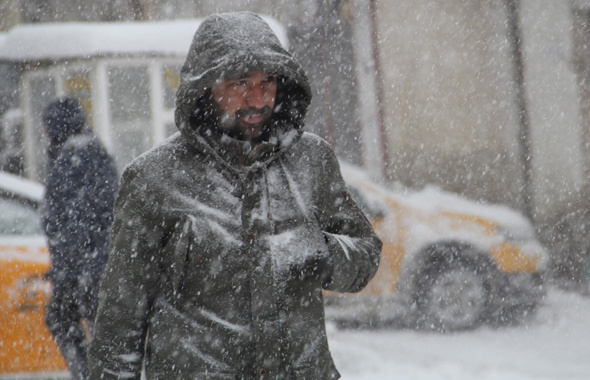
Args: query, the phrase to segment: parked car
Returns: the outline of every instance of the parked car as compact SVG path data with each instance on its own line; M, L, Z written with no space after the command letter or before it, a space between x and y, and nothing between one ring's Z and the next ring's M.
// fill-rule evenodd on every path
M66 372L66 366L44 322L44 309L51 292L50 284L44 280L44 274L49 268L49 256L44 235L40 223L40 208L43 191L43 185L0 171L0 376L19 373L50 372Z
M510 323L520 319L539 305L544 294L543 279L549 254L536 238L533 226L523 215L504 206L481 204L430 186L418 192L400 188L392 190L373 182L363 171L343 163L342 171L352 196L367 215L376 232L384 243L380 267L375 277L363 291L354 295L337 295L326 291L327 317L341 325L360 324L376 325L395 323L406 326L443 330L458 330L472 328L484 322Z

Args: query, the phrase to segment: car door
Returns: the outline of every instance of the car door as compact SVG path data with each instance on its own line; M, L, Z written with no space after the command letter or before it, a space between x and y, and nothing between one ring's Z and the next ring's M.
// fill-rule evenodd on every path
M44 310L51 293L50 283L44 280L44 275L49 267L49 257L44 235L40 225L39 200L33 200L0 188L0 374L65 371L66 366L44 322Z

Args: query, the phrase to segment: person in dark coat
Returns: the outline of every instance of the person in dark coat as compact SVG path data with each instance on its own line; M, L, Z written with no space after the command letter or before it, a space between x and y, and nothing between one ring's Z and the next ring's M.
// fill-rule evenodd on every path
M175 119L179 132L133 161L124 171L116 204L109 258L101 286L94 338L88 351L91 379L140 379L143 370L147 379L335 379L340 376L330 355L325 328L322 289L344 292L359 292L374 275L378 267L381 245L370 224L347 192L335 154L325 140L304 131L303 119L312 96L308 79L298 62L286 51L263 18L249 12L209 16L198 28L181 73L176 99Z
M58 345L75 379L87 378L86 348L88 343L83 320L91 327L96 313L98 286L108 257L108 236L112 222L114 202L118 185L118 178L114 160L86 124L84 112L78 101L69 96L57 100L48 105L42 115L46 133L50 142L49 148L50 170L46 180L44 226L48 241L51 264L47 277L53 284L53 295L46 309L46 322Z

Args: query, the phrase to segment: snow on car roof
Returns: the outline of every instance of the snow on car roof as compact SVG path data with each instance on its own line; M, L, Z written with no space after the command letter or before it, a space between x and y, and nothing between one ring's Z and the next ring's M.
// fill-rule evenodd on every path
M195 32L203 19L183 19L166 21L92 23L80 22L25 24L18 25L6 33L0 35L0 60L13 61L54 60L102 55L135 54L156 54L185 56L188 50ZM260 16L268 23L284 46L288 48L288 41L285 29L278 21L268 16Z
M42 201L44 190L44 186L36 182L5 172L0 172L0 191L7 191L32 200L38 202Z

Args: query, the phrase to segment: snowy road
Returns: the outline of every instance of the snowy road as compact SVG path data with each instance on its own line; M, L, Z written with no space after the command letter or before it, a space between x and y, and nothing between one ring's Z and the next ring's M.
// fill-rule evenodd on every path
M379 379L430 380L585 380L590 379L590 298L557 290L550 290L544 304L535 317L522 326L499 328L481 328L474 331L451 334L443 334L402 330L337 330L329 325L329 340L332 353L343 380L375 380Z

